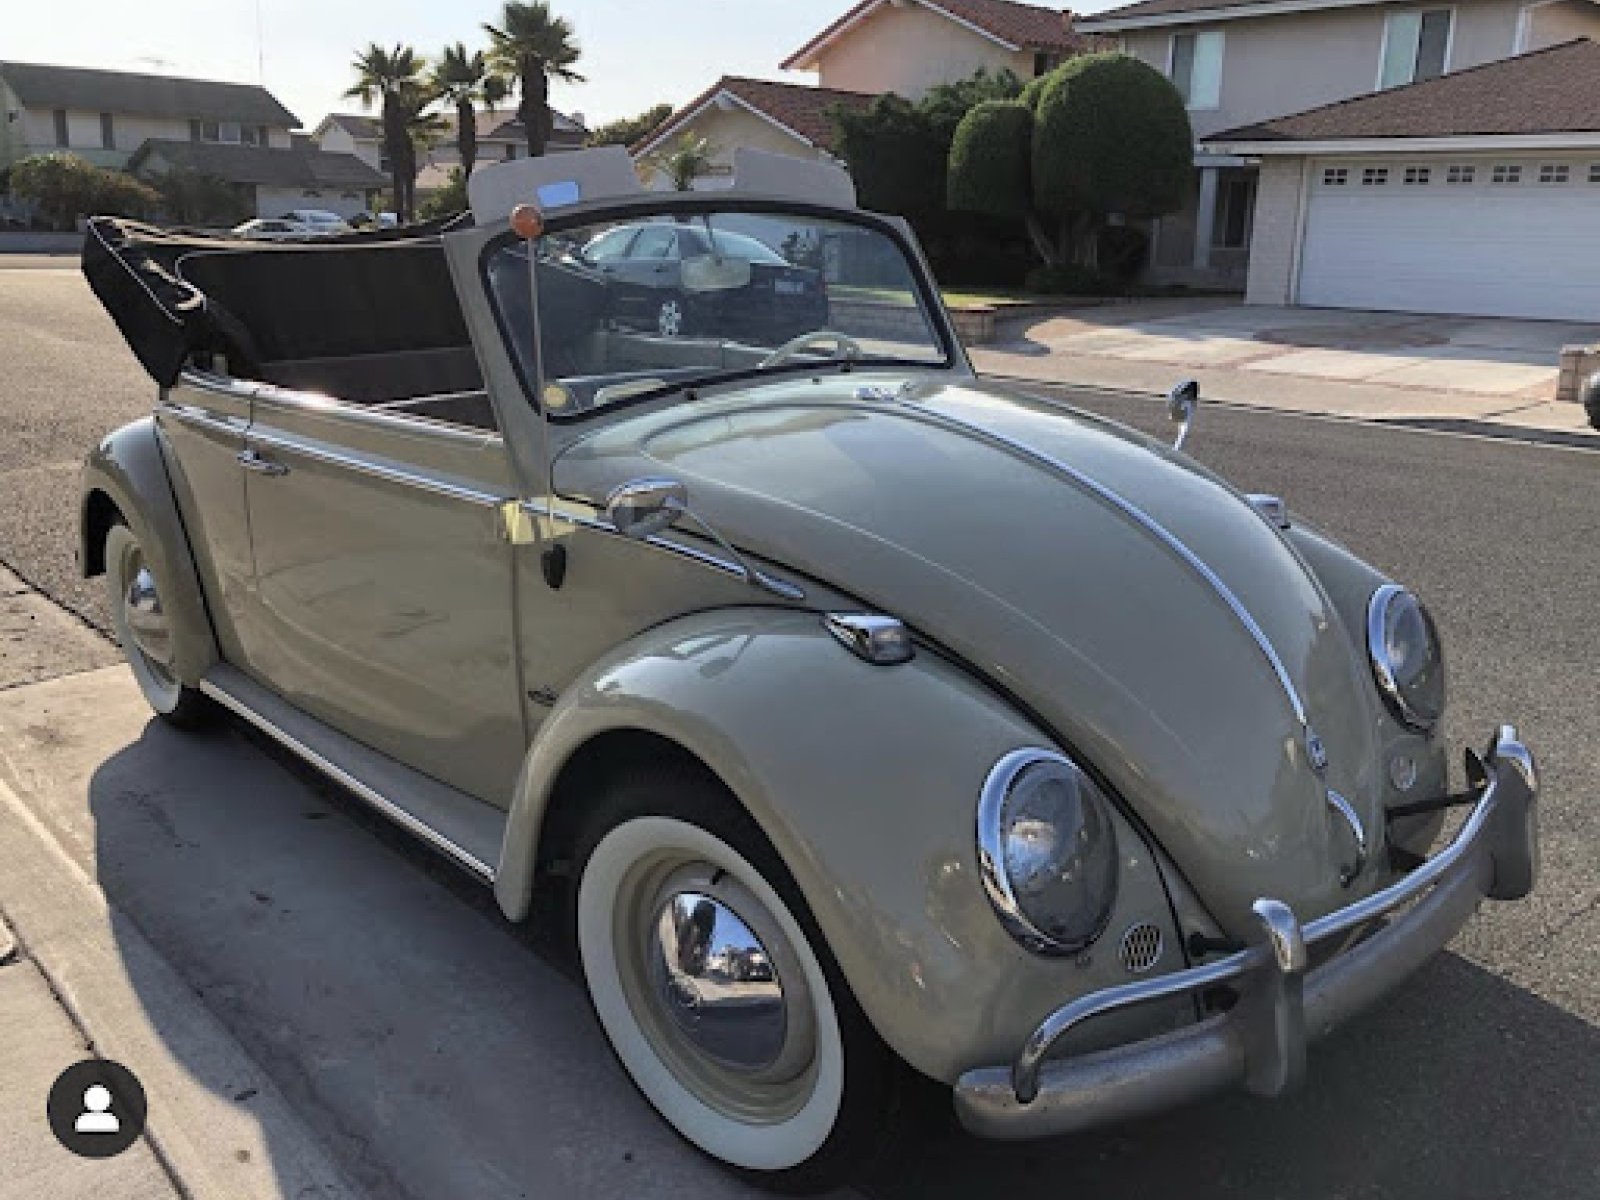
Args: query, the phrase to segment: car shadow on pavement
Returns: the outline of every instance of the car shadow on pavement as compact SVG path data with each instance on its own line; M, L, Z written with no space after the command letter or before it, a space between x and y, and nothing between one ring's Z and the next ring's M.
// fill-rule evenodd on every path
M350 1176L376 1197L709 1196L753 1194L682 1146L640 1101L613 1062L560 953L503 922L487 890L282 753L236 728L186 737L152 721L138 739L102 762L89 787L100 882L112 903L128 914L272 1078ZM1600 1029L1452 953L1444 953L1387 1002L1312 1050L1308 1087L1277 1103L1232 1094L1135 1125L1034 1144L985 1143L958 1130L942 1090L919 1096L922 1126L885 1175L861 1183L876 1200L1011 1195L1242 1197L1491 1197L1600 1195Z
M1149 1120L1096 1133L1011 1145L972 1139L952 1119L934 1119L893 1173L868 1188L876 1200L925 1200L977 1196L1181 1197L1293 1197L1300 1200L1364 1197L1457 1199L1600 1195L1600 1029L1448 951L1432 961L1396 994L1311 1050L1306 1088L1275 1102L1233 1093Z
M101 762L89 785L98 880L109 900L171 964L276 1085L354 1184L386 1200L552 1196L744 1196L753 1194L682 1145L646 1106L611 1059L582 991L495 910L491 892L280 752L233 724L189 736L152 721L133 742ZM169 1029L161 1034L175 1048L184 1041ZM208 1083L204 1064L185 1064Z

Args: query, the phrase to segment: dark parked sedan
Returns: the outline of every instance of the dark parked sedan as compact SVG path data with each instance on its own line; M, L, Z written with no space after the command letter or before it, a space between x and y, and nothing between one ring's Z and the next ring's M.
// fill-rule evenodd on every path
M740 233L685 224L649 223L621 225L591 240L581 251L581 261L602 273L611 284L611 317L618 325L670 337L688 335L712 325L721 333L739 332L763 344L775 344L827 324L828 296L820 271L793 264L760 240ZM751 264L750 280L745 287L709 292L685 286L684 263L708 258L733 259Z

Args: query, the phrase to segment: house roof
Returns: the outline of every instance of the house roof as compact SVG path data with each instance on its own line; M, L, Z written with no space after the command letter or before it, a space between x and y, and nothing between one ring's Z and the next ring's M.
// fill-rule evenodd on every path
M1080 41L1073 32L1072 12L1005 0L909 0L1014 50L1072 51L1079 48ZM784 69L815 70L818 53L825 45L859 25L894 0L862 0L782 63Z
M183 119L201 118L289 128L299 127L299 120L262 86L106 70L0 61L0 76L26 107L134 114Z
M724 76L695 99L675 112L653 131L629 149L636 155L648 153L689 122L726 96L729 103L751 110L816 148L830 150L835 132L828 112L837 105L863 109L877 97L871 94L730 76Z
M1100 33L1186 23L1207 22L1334 8L1357 7L1398 2L1398 0L1140 0L1135 3L1075 18L1075 25L1083 31Z
M352 154L323 151L310 144L298 141L289 149L177 140L152 139L145 142L131 157L129 167L136 172L155 154L173 168L195 170L233 183L291 187L334 187L356 189L372 189L386 186L386 177Z
M1213 134L1203 140L1205 144L1284 144L1287 151L1302 143L1356 140L1532 136L1600 132L1600 90L1592 86L1600 76L1600 45L1587 39L1575 39L1555 46L1416 83Z
M523 126L513 112L502 108L496 112L477 111L476 116L477 135L480 141L524 142ZM382 142L382 121L376 117L359 114L332 114L327 115L318 126L318 133L331 124L343 129L355 140ZM558 140L583 139L589 131L580 122L552 108L553 137ZM440 114L447 139L454 139L457 116L453 109Z

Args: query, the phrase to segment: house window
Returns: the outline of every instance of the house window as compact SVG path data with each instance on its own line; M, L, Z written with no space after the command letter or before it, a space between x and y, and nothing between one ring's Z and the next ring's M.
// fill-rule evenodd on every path
M1042 51L1034 53L1033 72L1035 77L1041 76L1061 65L1062 59L1061 54Z
M1475 167L1470 165L1450 165L1447 170L1446 183L1450 185L1463 185L1472 184L1475 180Z
M100 113L100 127L101 145L103 149L112 150L116 149L113 113Z
M1389 169L1384 167L1369 167L1363 169L1361 182L1363 186L1382 186L1388 184Z
M216 142L220 140L218 123L214 121L202 121L200 125L201 131L200 140L207 142Z
M243 135L241 124L237 122L224 121L219 123L219 140L224 143L231 144L237 144L241 143Z
M1565 164L1542 164L1539 171L1538 182L1542 184L1564 184L1570 181L1570 167Z
M1224 45L1224 34L1218 31L1199 33L1182 33L1171 36L1169 77L1191 110L1219 108Z
M1404 172L1403 183L1407 185L1427 185L1431 179L1431 169L1427 167L1407 167Z
M259 136L259 131L257 127L249 126L243 126L241 130L241 139L243 144L252 146L263 144Z
M1247 174L1224 175L1220 183L1218 195L1217 220L1213 224L1212 248L1227 249L1244 249L1249 243L1251 217L1255 191L1254 178Z
M53 112L54 124L55 144L59 147L66 147L70 145L68 123L66 110L58 109Z
M1600 184L1600 163L1589 165L1588 174L1588 182L1592 184Z
M1322 179L1324 186L1344 186L1348 184L1349 178L1349 168L1340 167L1336 168L1325 168Z
M1493 167L1491 179L1492 184L1517 184L1521 182L1523 168L1519 165L1512 165L1500 164Z
M1386 20L1379 83L1381 89L1437 78L1445 73L1452 28L1452 10L1447 9L1391 13Z
M190 141L195 142L202 141L201 121L192 118L189 122Z
M516 147L514 143L506 143L503 148L503 156L506 161L510 161L516 159Z

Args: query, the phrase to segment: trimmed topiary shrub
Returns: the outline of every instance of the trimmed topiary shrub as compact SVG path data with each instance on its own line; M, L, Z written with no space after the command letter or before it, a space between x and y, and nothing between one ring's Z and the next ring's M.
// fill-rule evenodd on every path
M1021 101L990 101L975 106L959 124L950 149L948 176L948 202L950 209L983 213L1002 218L1024 220L1030 209L1033 112Z
M1049 75L1036 100L1033 163L1034 202L1041 211L1061 216L1083 213L1153 217L1176 211L1185 203L1192 181L1193 138L1184 103L1172 83L1143 62L1123 54L1095 54L1072 59Z

